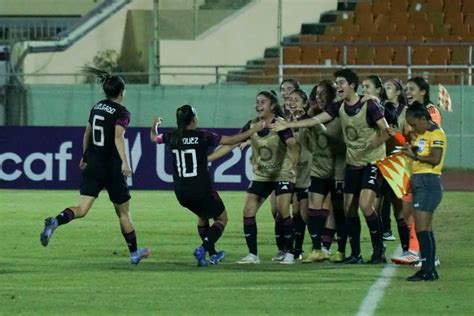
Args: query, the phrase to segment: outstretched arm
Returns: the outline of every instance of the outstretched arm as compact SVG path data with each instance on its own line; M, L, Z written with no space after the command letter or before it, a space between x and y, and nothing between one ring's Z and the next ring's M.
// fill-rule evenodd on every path
M315 126L321 124L323 124L329 121L333 118L330 114L326 112L322 112L322 113L310 118L298 121L293 121L289 122L285 121L278 121L270 125L270 129L275 132L281 131L290 128L307 128Z
M234 149L238 145L223 145L217 149L208 156L208 161L211 162L218 159L222 157Z
M261 130L265 127L265 121L261 121L257 122L253 127L241 133L235 135L229 136L227 136L223 135L221 139L219 144L222 145L234 145L239 143L247 139L253 135L255 133Z

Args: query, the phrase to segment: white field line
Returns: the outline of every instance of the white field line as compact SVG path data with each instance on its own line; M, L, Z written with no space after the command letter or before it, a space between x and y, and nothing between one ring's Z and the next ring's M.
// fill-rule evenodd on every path
M357 316L370 316L374 315L376 309L379 302L382 298L384 294L385 289L389 284L396 270L396 265L389 263L382 270L379 277L369 290L366 296L362 302L356 315ZM393 256L399 255L400 251L398 248L392 255Z

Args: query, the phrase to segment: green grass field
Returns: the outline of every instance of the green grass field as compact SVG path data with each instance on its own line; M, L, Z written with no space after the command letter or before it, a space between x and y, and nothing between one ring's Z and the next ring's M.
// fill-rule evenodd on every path
M221 195L229 212L229 224L217 248L226 249L227 257L220 265L198 269L191 253L199 243L194 215L179 206L172 192L133 191L132 214L137 230L139 245L152 247L152 256L135 267L130 265L128 255L114 211L105 194L100 197L87 217L59 228L46 249L39 244L39 237L44 217L54 215L77 201L77 191L32 191L0 190L0 217L2 241L0 245L0 315L23 314L45 315L58 314L105 314L234 315L238 314L355 315L371 286L377 281L384 266L351 266L335 265L328 262L318 264L285 266L269 261L275 251L272 220L267 203L258 213L260 265L241 266L234 263L247 253L242 231L242 210L244 198L243 192L223 192ZM473 193L446 193L443 201L435 216L435 228L441 262L439 282L409 284L404 279L415 272L411 267L397 267L395 273L377 306L375 315L442 315L474 315L474 256L471 242L474 231ZM367 259L370 254L370 244L364 224L363 253ZM388 243L387 255L392 254L399 245L398 241ZM309 239L306 235L305 250L310 251Z

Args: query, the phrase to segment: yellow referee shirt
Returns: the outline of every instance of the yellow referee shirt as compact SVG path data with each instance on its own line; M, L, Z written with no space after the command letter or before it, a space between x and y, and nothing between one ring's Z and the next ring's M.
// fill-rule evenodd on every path
M443 130L438 126L433 124L424 134L418 135L414 143L415 146L419 146L417 152L418 156L428 156L432 148L442 148L443 150L442 156L441 160L439 164L435 166L427 163L423 163L419 161L414 161L412 167L413 174L428 173L436 174L440 175L441 173L445 158L447 143L446 136Z

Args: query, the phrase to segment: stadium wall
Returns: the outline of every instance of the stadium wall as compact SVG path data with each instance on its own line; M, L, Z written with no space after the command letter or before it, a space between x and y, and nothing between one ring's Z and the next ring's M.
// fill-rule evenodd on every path
M267 85L235 85L222 84L218 85L194 86L166 86L152 87L145 85L127 85L125 103L132 113L131 127L148 127L153 117L158 115L164 118L164 127L175 126L175 109L179 106L186 103L194 105L198 112L200 127L213 128L240 128L255 115L254 108L255 96L259 91L274 88ZM103 96L98 85L32 85L28 87L27 103L28 125L35 126L85 126L90 106ZM474 108L470 105L474 97L474 87L460 86L447 86L453 102L453 112L443 112L443 127L448 136L449 146L446 162L446 166L452 168L467 168L474 169L474 152L471 144L474 142L474 125L470 123L474 115ZM436 91L437 87L433 86L431 91ZM305 86L306 91L310 90L310 86ZM433 99L436 99L433 92Z
M103 1L91 0L33 0L0 0L0 14L4 16L80 16L84 15L100 4Z

